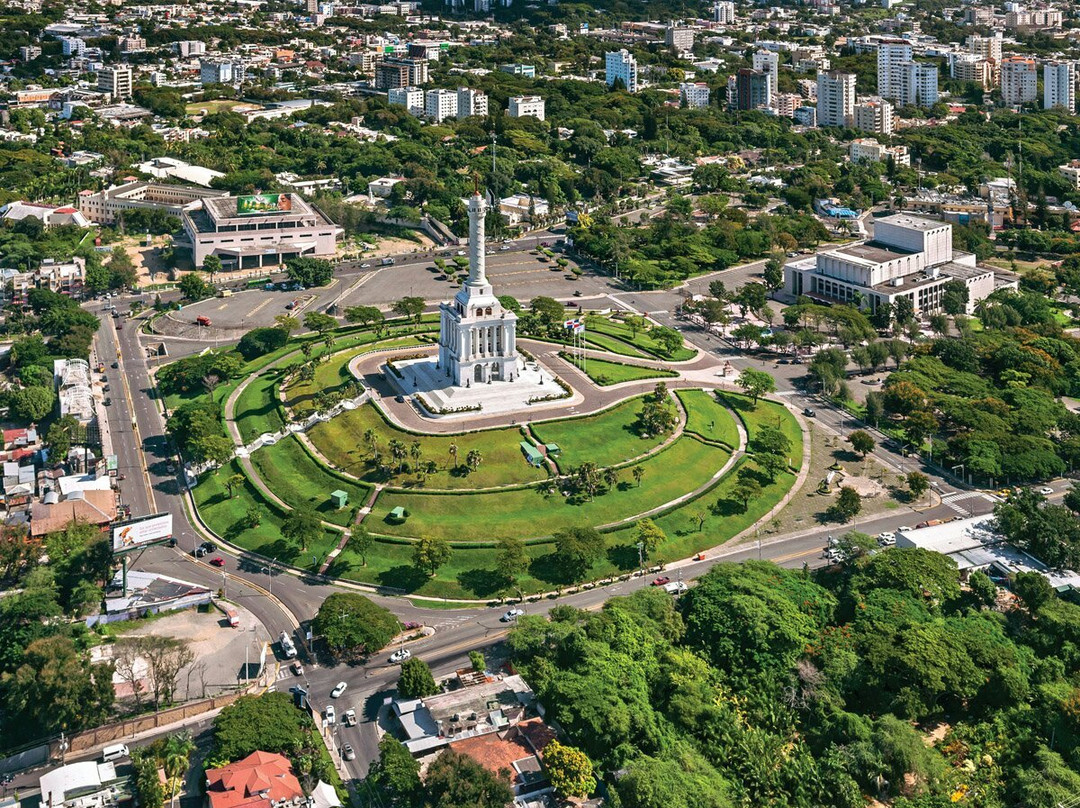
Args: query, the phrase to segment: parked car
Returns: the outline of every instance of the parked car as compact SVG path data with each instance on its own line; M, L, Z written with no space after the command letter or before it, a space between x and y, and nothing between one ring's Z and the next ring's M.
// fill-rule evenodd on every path
M519 608L511 608L499 619L503 622L513 622L520 616L525 614L524 610Z
M195 548L194 553L195 558L201 558L207 554L207 552L202 546Z
M326 724L334 724L336 721L336 713L334 705L328 705L325 709L324 713L325 719Z
M302 665L299 661L294 661L290 667L294 675L298 676L302 676L304 672Z
M815 417L816 413L814 409L809 407L805 407L803 411L804 417Z
M208 541L203 541L200 546L204 551L208 552L212 551L217 548L212 542ZM170 474L175 471L175 467L169 467Z
M399 650L391 654L389 660L392 663L401 663L411 658L412 655L410 650L406 649L399 649Z
M884 532L879 534L877 538L879 545L884 547L895 545L896 541L896 535L892 532Z
M1038 489L1038 493L1042 495L1047 496L1054 494L1054 489L1048 486L1043 486Z
M671 581L670 577L666 576L660 576L653 580L651 584L653 586L663 586L667 584Z
M500 251L507 251L511 249L509 245L504 244L500 247Z
M118 361L114 361L111 365L112 368L115 369L119 368L119 363Z
M331 692L331 698L338 698L346 691L347 687L347 683L343 681L337 684Z
M354 709L349 709L342 714L342 723L346 726L353 726L357 724L356 714Z
M342 746L342 753L343 759L347 761L351 761L356 758L356 754L354 750L350 744L347 743Z
M209 563L214 566L219 567L224 567L226 561L222 557L218 556L212 559Z

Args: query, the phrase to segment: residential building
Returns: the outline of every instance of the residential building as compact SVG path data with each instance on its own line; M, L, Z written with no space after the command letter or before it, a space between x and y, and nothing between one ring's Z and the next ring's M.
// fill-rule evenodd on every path
M713 7L714 16L714 21L720 24L727 25L733 25L736 21L736 10L735 3L730 0L718 0Z
M1058 170L1060 175L1070 182L1076 190L1080 191L1080 160L1072 160L1070 163L1060 166Z
M798 93L777 93L773 99L773 106L778 116L782 117L793 118L795 110L803 106L803 98Z
M143 37L129 34L119 39L118 44L121 53L132 53L146 51L146 41Z
M482 92L471 88L462 87L457 89L457 114L459 118L478 116L487 116L489 107L487 95Z
M368 188L369 196L373 201L375 197L386 199L390 197L395 186L400 183L405 181L405 178L400 176L389 176L373 180L368 183Z
M680 99L682 104L691 109L705 108L709 105L710 91L708 85L702 82L684 82L680 84Z
M500 199L499 204L499 212L508 219L509 224L514 225L524 221L532 222L537 219L547 217L550 211L548 202L541 197L537 197L529 194L522 193Z
M535 65L515 63L511 64L500 65L498 69L502 72L531 79L536 77L536 70Z
M903 83L902 74L906 73L906 66L912 62L913 52L911 43L905 40L897 39L889 39L877 42L877 83L878 95L884 98L897 99L901 94L901 87Z
M30 289L41 288L76 298L80 297L85 283L86 259L76 256L67 261L58 261L46 258L38 268L28 271L21 271L17 269L0 269L0 283L5 290L10 289L10 302L17 304L25 304Z
M1037 94L1037 74L1036 63L1034 59L1021 56L1013 56L1002 60L1001 66L1001 87L1002 101L1007 105L1018 105L1036 102Z
M671 24L665 30L665 44L677 54L684 53L689 53L693 51L694 43L694 32L692 28Z
M882 99L868 99L855 105L853 127L863 131L873 132L887 135L893 133L895 116L893 106L889 101Z
M1044 84L1044 108L1049 109L1057 107L1071 113L1075 111L1076 103L1075 99L1076 67L1074 62L1064 61L1051 61L1044 64L1043 72Z
M111 65L100 68L97 72L97 86L100 91L108 93L114 101L118 100L129 99L133 91L133 85L132 68L128 65Z
M387 58L375 65L375 88L382 90L411 86L418 86L428 83L428 61L424 59L394 58Z
M979 58L987 60L999 65L1002 60L1002 48L1003 38L999 32L991 36L968 35L967 42L969 53Z
M1005 27L1012 30L1060 28L1063 21L1063 15L1060 10L1043 8L1031 10L1015 10L1006 12L1004 20Z
M802 106L794 110L792 117L796 124L808 127L814 127L818 126L817 113L817 108L814 106Z
M203 55L206 53L206 44L200 41L188 40L174 42L172 46L178 55L184 58Z
M449 118L457 117L458 95L456 91L444 89L428 90L425 96L425 115L437 123Z
M734 98L730 99L732 108L739 110L752 110L771 106L771 79L767 73L746 68L741 68L734 77Z
M508 114L512 117L517 118L529 116L535 117L542 121L545 119L545 101L541 96L524 96L512 97L509 99Z
M960 55L952 61L952 77L960 81L975 82L985 91L996 86L1000 73L1000 63L993 62L987 59L971 55Z
M852 163L869 162L887 162L891 156L896 165L910 166L910 157L907 147L902 145L894 146L885 146L872 138L860 138L852 141L849 147L850 158Z
M636 58L624 48L616 52L608 52L605 57L606 75L606 83L609 87L614 85L616 81L621 81L627 91L633 93L639 89L638 78L638 68Z
M858 299L873 312L885 302L894 307L900 297L911 299L916 315L928 315L940 311L945 286L952 281L960 281L967 286L969 294L968 313L973 312L976 304L1002 285L1008 285L1011 281L999 283L992 268L978 266L974 255L953 250L951 224L906 214L897 214L876 220L874 240L839 247L793 261L785 266L785 294L794 297L805 295L821 301L848 303Z
M38 58L42 55L42 51L41 47L33 45L19 46L19 59L24 62L32 61Z
M256 751L241 760L223 767L206 771L206 796L209 808L276 808L293 805L307 805L306 797L288 759L281 755L260 751Z
M207 255L218 255L225 269L244 269L282 265L291 258L302 256L334 256L342 230L302 197L291 194L270 194L250 196L231 196L203 199L201 206L185 209L180 216L195 267L202 267Z
M64 36L59 38L61 43L62 55L67 56L80 56L85 52L87 47L86 42L81 38Z
M392 105L401 105L406 107L409 113L419 117L425 113L425 96L424 92L421 88L412 86L397 88L392 88L387 91L388 95L388 103Z
M757 50L752 57L752 66L754 70L766 73L769 77L770 86L769 87L770 97L776 96L778 89L778 75L779 55L777 52L768 50Z
M856 97L856 74L837 71L830 71L817 74L817 126L851 127L854 120L854 109Z
M932 64L913 62L904 64L896 73L899 80L892 85L896 93L891 99L895 101L898 106L918 106L927 107L936 104L939 96L938 81L938 67Z
M114 224L122 211L142 209L162 211L178 217L189 206L202 200L228 196L226 191L186 186L137 181L109 188L99 192L84 190L79 193L78 208L89 221L100 224Z
M209 59L200 61L200 83L205 84L214 84L237 85L243 83L246 78L246 68L243 62L230 59Z

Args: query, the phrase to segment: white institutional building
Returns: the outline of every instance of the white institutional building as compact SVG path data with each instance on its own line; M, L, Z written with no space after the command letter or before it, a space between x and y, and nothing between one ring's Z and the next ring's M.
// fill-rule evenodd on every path
M469 386L473 383L489 383L495 381L514 381L519 372L516 348L516 314L505 309L494 295L486 276L485 233L485 217L488 207L478 191L469 200L470 243L469 248L470 270L468 279L452 301L440 304L441 317L438 368L457 386Z

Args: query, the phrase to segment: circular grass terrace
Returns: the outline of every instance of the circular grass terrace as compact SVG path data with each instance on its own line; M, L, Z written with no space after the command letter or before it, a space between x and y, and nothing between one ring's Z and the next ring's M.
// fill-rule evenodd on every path
M532 563L515 588L529 594L571 584L560 579L550 563L551 534L563 528L590 525L603 530L609 551L588 572L592 580L632 571L637 565L632 521L649 511L668 536L652 561L679 559L727 540L768 512L794 483L794 473L764 484L764 496L745 507L728 496L737 470L753 460L743 456L721 476L717 476L740 446L739 422L750 439L762 424L777 425L795 437L794 466L801 462L801 436L797 422L784 406L763 400L755 407L743 396L682 389L675 396L686 424L667 436L641 437L634 426L644 398L638 395L597 414L452 435L426 435L398 429L371 403L313 427L304 438L293 436L254 452L247 467L238 460L205 475L193 492L203 520L230 542L306 569L319 569L357 520L361 507L370 502L371 510L362 523L377 539L364 558L346 546L329 566L328 574L423 595L456 599L488 599L509 591L495 573L497 540L508 537L524 539ZM585 461L616 469L617 479L590 498L561 491L555 475L568 473ZM303 550L282 539L279 526L290 508L309 505L325 523L321 538ZM431 578L412 565L412 543L419 537L445 537L453 547L452 559ZM536 446L557 443L562 451L538 469L527 462L519 444L523 439ZM360 346L352 345L329 359L319 381L334 383ZM313 388L285 387L286 402L310 401ZM329 503L329 493L337 489L348 493L348 505L339 509ZM224 481L239 472L248 479L230 495ZM465 458L475 449L483 456L478 466L468 470ZM403 522L389 517L398 506L410 514ZM405 456L390 457L392 444L405 447ZM253 511L262 515L257 526L248 524Z

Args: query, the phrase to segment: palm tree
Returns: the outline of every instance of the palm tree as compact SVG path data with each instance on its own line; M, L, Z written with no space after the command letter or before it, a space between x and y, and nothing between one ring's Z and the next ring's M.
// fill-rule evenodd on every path
M404 460L407 455L407 449L404 443L399 440L395 439L390 441L389 447L391 455L398 464L399 474L404 465Z
M452 468L456 468L458 459L458 446L452 442L447 450L452 458Z
M610 490L617 485L619 481L618 471L613 467L609 467L604 470L603 477L604 481Z
M420 461L422 457L422 449L421 442L417 440L412 442L409 449L409 455L413 462L415 469L419 470L420 465Z
M637 486L640 487L641 480L644 475L644 471L640 465L635 465L632 470L632 475L634 479Z
M369 428L363 434L363 438L373 456L377 455L378 437L374 430Z
M470 471L475 471L479 466L483 458L481 452L477 449L473 449L468 452L466 459L466 465Z
M167 786L173 806L183 784L183 778L188 768L191 754L195 751L196 747L188 732L180 732L166 737L163 768L168 780Z

